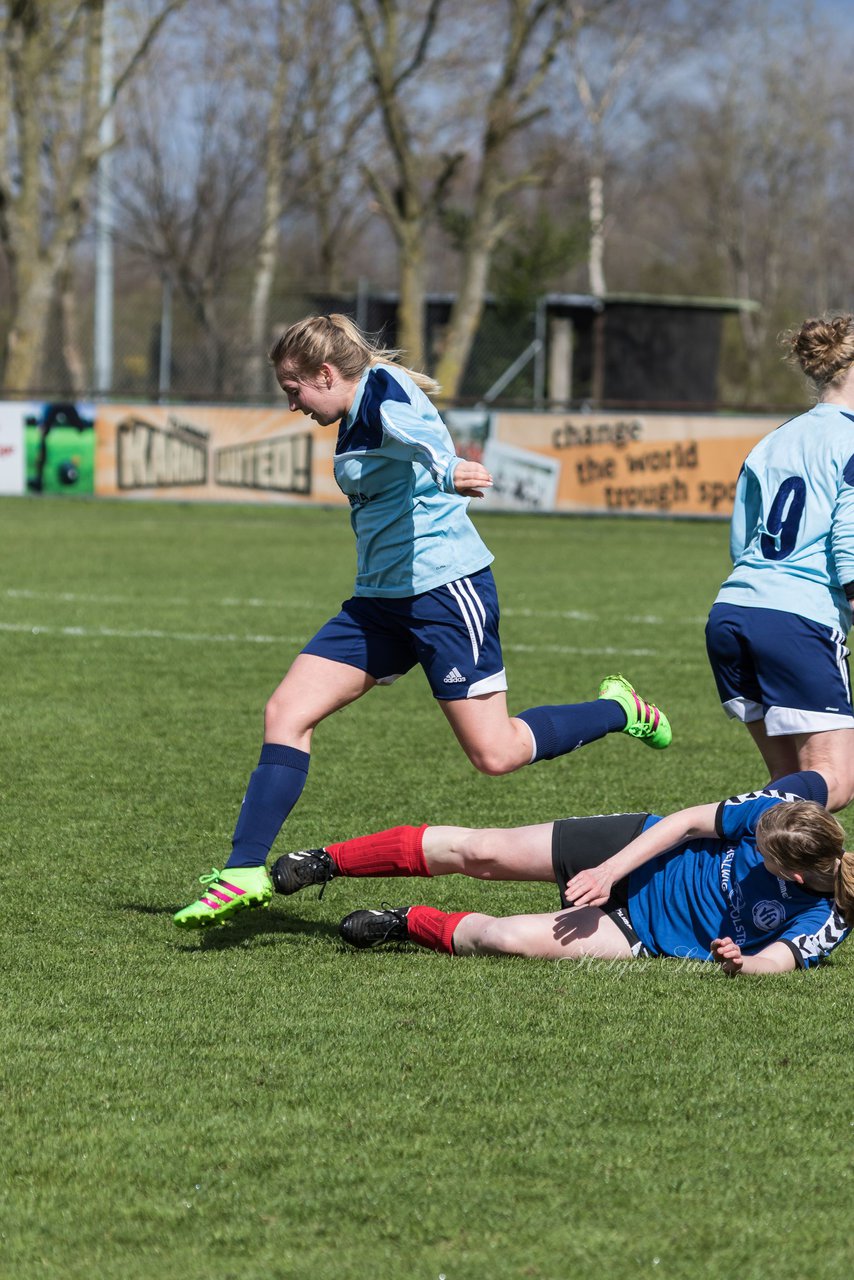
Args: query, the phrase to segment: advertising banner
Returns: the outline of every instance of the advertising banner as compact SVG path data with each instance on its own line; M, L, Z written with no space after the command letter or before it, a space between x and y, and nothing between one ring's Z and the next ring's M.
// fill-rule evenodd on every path
M495 488L484 498L484 507L586 513L640 513L723 517L731 515L736 480L745 457L756 442L778 424L779 418L753 416L733 417L711 415L570 413L566 414L508 413L495 413L485 440L483 458L494 474Z
M20 406L6 403L0 405L0 495L18 495L24 493L25 483L24 427Z
M21 493L28 489L33 492L94 492L94 465L95 437L92 405L87 403L24 401L0 402L0 493Z
M332 476L337 427L320 427L305 416L280 407L256 408L197 406L0 403L0 492L75 490L128 498L347 504ZM633 413L536 413L469 409L444 412L459 456L483 460L494 476L494 485L482 502L483 509L559 513L648 514L729 517L740 466L751 447L780 421L777 417Z
M342 503L346 501L334 481L332 464L337 428L317 426L303 415L279 408L248 409L236 407L111 405L97 406L96 490L99 494L125 497L240 501Z

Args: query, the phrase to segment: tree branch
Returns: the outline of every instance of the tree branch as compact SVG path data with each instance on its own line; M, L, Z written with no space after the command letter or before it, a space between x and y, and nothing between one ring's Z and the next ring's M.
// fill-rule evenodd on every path
M443 0L430 0L430 4L421 33L417 47L408 65L403 68L394 80L391 87L393 93L397 92L401 85L422 65L426 55L430 40L434 32L438 16Z

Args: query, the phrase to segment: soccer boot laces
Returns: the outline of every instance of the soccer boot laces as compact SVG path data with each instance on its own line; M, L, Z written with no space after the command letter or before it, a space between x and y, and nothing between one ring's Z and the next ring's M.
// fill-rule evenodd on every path
M256 867L228 868L222 871L213 868L211 873L202 875L198 878L205 889L201 897L174 915L173 922L178 928L203 928L218 924L231 917L238 911L247 908L263 908L268 906L272 898L273 886L265 865Z
M409 937L407 923L408 907L392 908L384 904L381 909L355 911L343 919L339 926L339 933L342 939L350 945L362 949L375 947L386 943L407 941Z
M598 696L616 701L626 713L627 723L623 732L641 740L655 749L663 749L669 746L672 740L672 730L667 716L655 705L642 698L626 678L619 674L605 677L599 685Z

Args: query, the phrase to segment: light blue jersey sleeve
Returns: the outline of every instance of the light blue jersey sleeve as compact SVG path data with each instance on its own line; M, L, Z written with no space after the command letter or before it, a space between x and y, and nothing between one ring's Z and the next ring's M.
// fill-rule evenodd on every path
M730 553L733 564L737 562L755 532L759 514L759 494L758 489L750 473L742 466L736 485L733 514L730 529Z
M428 415L418 410L417 404L395 400L386 400L382 403L380 414L384 431L409 451L413 459L420 462L431 474L438 488L447 493L455 493L454 474L457 464L462 460L454 454L453 443L447 430L435 411Z
M831 550L838 580L842 586L854 582L854 452L843 467L842 480L838 491L836 505L832 514L831 537Z

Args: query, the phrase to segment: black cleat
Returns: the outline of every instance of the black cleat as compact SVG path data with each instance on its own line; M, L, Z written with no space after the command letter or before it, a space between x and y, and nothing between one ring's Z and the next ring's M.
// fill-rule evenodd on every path
M280 856L271 868L271 876L275 892L284 895L291 895L308 886L317 885L323 886L339 874L338 869L332 857L323 848L298 851Z
M407 917L410 907L394 908L384 907L378 910L361 910L353 912L342 920L339 926L339 932L342 939L352 946L363 949L375 947L385 943L408 941Z

